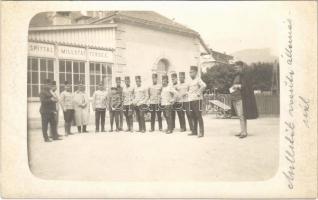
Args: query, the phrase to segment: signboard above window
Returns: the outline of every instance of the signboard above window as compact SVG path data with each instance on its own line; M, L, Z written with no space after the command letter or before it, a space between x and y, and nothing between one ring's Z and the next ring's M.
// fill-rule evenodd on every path
M87 60L90 61L108 63L113 63L113 52L111 51L97 49L93 49L89 48L86 51L86 48L75 47L69 46L59 45L57 46L57 50L55 53L55 46L51 44L29 42L29 44L28 55L34 57L59 58L58 59L74 60L85 61Z
M48 44L39 43L29 42L28 51L28 55L30 56L39 57L43 57L54 58L55 54L54 53L54 45Z
M111 51L100 50L94 49L88 49L88 60L93 61L105 62L112 63L113 61L113 52Z
M86 50L85 48L81 48L65 46L58 46L58 56L60 59L64 59L81 60L86 60Z

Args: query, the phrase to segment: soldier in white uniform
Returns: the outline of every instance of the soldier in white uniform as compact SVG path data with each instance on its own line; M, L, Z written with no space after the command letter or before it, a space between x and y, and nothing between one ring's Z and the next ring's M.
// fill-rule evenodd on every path
M145 120L145 116L144 116L148 109L147 103L148 101L148 92L147 88L143 87L141 84L141 77L139 76L135 76L136 86L134 90L134 98L135 96L134 102L136 114L139 125L139 131L137 132L142 132L143 134L146 130Z
M173 102L174 104L174 100L177 94L177 91L172 87L168 85L168 77L169 76L165 75L163 76L162 77L162 82L161 101L161 105L163 108L164 114L167 124L166 134L169 134L173 132L172 121L172 115L171 117Z
M123 110L126 120L127 126L127 130L125 131L129 132L127 131L133 132L133 105L134 93L134 89L130 84L130 78L131 77L127 76L125 78L125 86L123 89Z
M68 82L66 80L65 83L65 90L61 93L59 102L63 111L64 117L64 121L65 121L64 125L65 129L65 136L71 135L72 134L71 131L72 122L74 121L74 94L72 93L72 89Z
M189 82L189 89L188 94L192 116L193 122L193 130L191 134L189 135L198 135L198 137L203 137L204 135L204 125L202 115L202 107L203 91L205 90L206 86L206 85L201 79L198 75L198 67L196 66L191 66L190 69L190 76L191 80ZM198 123L199 125L199 136L197 131L198 127Z
M149 88L149 108L151 115L151 132L155 130L155 119L156 115L157 115L159 127L159 130L162 131L162 121L160 105L160 97L162 86L157 83L158 81L158 75L156 74L152 74L152 79L153 83Z
M183 111L183 107L180 98L179 93L178 93L175 98L175 102L173 103L172 114L172 124L173 130L175 127L175 120L176 114L177 112L180 126L180 131L182 132L186 131L185 122L185 112ZM178 81L176 72L171 74L172 85L174 89L178 91Z
M95 123L96 133L98 133L100 129L99 128L101 124L101 132L105 132L105 124L106 106L106 102L107 94L102 83L101 82L98 86L98 88L94 93L92 99L92 107L95 112Z
M182 103L183 112L185 112L188 120L189 125L191 132L193 129L193 120L190 111L190 104L188 98L188 93L189 87L188 83L185 82L185 72L179 72L179 83L177 87L177 90L179 94L179 101L181 105ZM186 131L186 122L184 127L185 129Z
M121 102L119 113L119 130L122 131L123 129L123 110L122 106L123 108L122 103L123 87L121 85L121 77L116 77L116 83L117 93L119 94Z

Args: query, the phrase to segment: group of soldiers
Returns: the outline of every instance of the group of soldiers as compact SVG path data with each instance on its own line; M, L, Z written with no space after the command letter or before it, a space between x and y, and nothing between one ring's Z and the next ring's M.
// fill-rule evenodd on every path
M136 87L131 86L131 81L129 76L124 77L124 87L121 86L121 77L116 77L116 87L111 87L110 92L106 92L103 84L99 84L97 89L94 93L91 101L92 107L95 112L95 132L105 132L105 120L106 110L108 110L110 115L110 128L109 132L123 130L123 119L125 115L127 126L127 132L133 132L134 112L139 126L138 132L146 132L145 114L150 112L151 116L151 127L149 131L155 131L156 115L159 130L163 132L162 119L162 112L166 120L167 126L165 133L170 134L174 131L176 114L178 115L180 126L180 131L184 133L187 129L185 116L187 116L190 131L189 135L204 136L204 125L201 112L202 107L203 92L207 85L199 78L197 66L190 66L190 79L186 82L186 76L185 72L171 73L171 84L169 84L169 79L168 75L162 75L162 84L158 84L158 74L152 74L152 85L149 87L143 86L140 75L135 77ZM62 137L57 133L58 109L59 105L63 111L65 124L65 136L72 135L71 128L74 122L78 129L78 133L87 132L87 126L89 122L89 113L90 103L88 95L85 92L85 85L81 83L73 94L70 83L65 82L65 90L60 94L60 98L56 93L56 83L48 80L46 87L40 94L41 106L40 111L42 118L42 129L44 140L48 142L52 141L48 135L48 124L50 124L51 136L52 140L58 140ZM113 127L114 121L116 128Z

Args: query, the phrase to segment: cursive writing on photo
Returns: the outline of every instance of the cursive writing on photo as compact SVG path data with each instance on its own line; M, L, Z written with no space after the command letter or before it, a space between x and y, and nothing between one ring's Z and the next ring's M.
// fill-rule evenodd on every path
M309 115L310 103L309 99L305 99L304 97L300 96L299 97L300 102L299 105L302 110L302 119L303 117L302 121L307 128L309 128Z

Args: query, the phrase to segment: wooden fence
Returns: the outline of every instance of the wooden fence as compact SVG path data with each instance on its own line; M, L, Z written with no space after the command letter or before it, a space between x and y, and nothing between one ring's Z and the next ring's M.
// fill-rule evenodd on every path
M280 99L278 95L274 95L261 93L259 94L255 94L256 101L258 109L259 114L262 115L279 115L280 113ZM209 107L208 102L210 100L216 99L230 106L231 104L230 94L220 94L215 98L211 95L209 96L205 96L203 103L203 108L205 108L203 112L206 113L207 109L210 109L211 112L211 107Z

